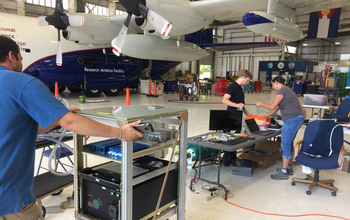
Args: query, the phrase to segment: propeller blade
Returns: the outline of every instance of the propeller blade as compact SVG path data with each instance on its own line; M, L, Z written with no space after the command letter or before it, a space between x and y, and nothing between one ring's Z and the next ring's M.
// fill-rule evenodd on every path
M128 28L124 25L123 26L117 37L112 40L111 44L113 48L113 53L118 56L120 56L121 52L122 49L125 41L125 39L127 32Z
M40 16L36 19L38 19L38 22L39 26L48 26L49 24L46 20L46 18L45 20L46 16Z
M61 41L58 41L57 50L56 61L56 65L58 66L62 66L62 52Z
M128 15L117 37L112 40L111 44L113 48L113 50L112 50L115 55L120 56L122 48L123 48L125 40L127 34L128 28L132 14L130 13L128 13Z
M68 15L69 23L72 26L83 26L84 24L84 16L82 15L70 15L69 17Z
M60 37L60 29L56 29L58 30L58 37L57 48L56 61L56 65L58 66L62 66L62 49Z
M141 13L144 17L146 16L147 21L159 32L164 36L167 36L169 33L172 27L171 23L169 22L164 18L155 12L145 6L141 4L139 4L139 8L141 12Z

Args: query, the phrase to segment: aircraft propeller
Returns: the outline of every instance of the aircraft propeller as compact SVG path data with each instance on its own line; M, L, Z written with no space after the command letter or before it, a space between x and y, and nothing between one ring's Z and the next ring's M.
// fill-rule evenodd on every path
M139 16L141 15L144 19L148 21L154 28L164 36L168 35L172 27L172 25L165 19L161 16L145 6L146 2L145 0L120 0L119 3L121 3L127 11L128 15L117 37L112 40L111 44L113 48L113 53L118 56L120 56L125 40L129 25L130 21L132 15Z
M69 16L64 13L63 4L62 5L62 0L57 0L55 10L53 14L48 16L42 16L38 17L38 22L40 26L44 26L51 25L55 27L57 29L58 33L57 50L56 61L56 65L61 66L62 66L62 57L61 34L61 30L65 30L68 26L83 26L84 22L84 16L82 15L73 15Z

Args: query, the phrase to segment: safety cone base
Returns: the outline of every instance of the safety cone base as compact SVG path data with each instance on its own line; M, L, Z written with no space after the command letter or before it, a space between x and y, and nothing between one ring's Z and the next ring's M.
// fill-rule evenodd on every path
M158 95L148 94L147 93L147 97L158 97Z

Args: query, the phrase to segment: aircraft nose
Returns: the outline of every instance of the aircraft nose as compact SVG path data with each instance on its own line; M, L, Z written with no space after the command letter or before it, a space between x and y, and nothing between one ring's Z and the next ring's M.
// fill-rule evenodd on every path
M245 26L249 26L254 25L268 23L273 23L270 20L256 13L252 12L248 12L243 16L242 20Z

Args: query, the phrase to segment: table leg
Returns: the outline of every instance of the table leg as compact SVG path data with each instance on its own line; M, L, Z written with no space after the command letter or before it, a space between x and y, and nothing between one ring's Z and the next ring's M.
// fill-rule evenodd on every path
M222 188L225 192L225 200L227 200L228 191L225 187L224 185L220 184L220 176L221 158L221 151L219 151L219 155L218 156L219 160L218 169L218 173L217 182L215 182L202 178L201 177L201 164L202 160L201 155L201 146L199 146L199 156L198 175L197 175L191 179L190 188L191 191L195 191L193 189L193 184L195 181L196 180L200 180L206 182L210 184L216 185Z

